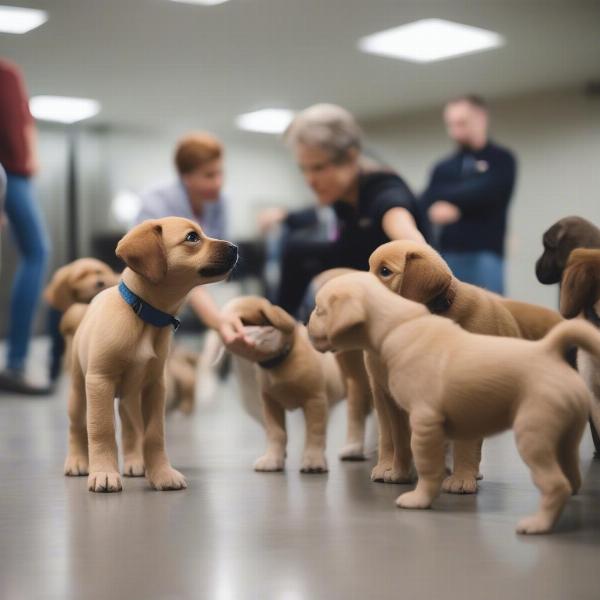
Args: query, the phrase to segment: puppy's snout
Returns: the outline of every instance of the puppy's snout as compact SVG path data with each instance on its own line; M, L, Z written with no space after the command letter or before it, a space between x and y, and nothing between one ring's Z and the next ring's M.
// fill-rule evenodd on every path
M96 288L99 289L103 289L105 286L105 282L102 280L98 280L96 284Z

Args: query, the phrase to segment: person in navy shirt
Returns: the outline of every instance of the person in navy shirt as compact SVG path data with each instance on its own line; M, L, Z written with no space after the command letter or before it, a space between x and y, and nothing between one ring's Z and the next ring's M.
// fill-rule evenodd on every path
M488 136L489 118L487 105L482 98L468 94L448 102L444 111L444 119L449 137L459 146L452 155L435 165L428 185L422 196L422 207L427 211L434 230L434 237L439 250L457 278L500 294L504 293L504 264L507 215L516 177L516 160L511 152L490 140Z

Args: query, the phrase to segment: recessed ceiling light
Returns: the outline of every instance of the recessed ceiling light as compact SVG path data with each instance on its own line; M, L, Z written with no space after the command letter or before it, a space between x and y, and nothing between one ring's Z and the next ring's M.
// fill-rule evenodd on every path
M362 51L366 52L419 63L431 62L490 49L503 45L504 41L503 37L497 33L483 29L440 19L424 19L367 36L359 40L358 46Z
M193 4L197 4L207 6L211 6L215 5L222 4L229 0L170 0L174 2Z
M46 11L42 10L18 7L10 6L0 6L0 32L18 34L24 34L38 27L47 21L48 15Z
M239 128L250 131L273 134L278 134L283 133L293 119L294 115L293 111L286 109L268 108L239 115L236 119L236 124Z
M36 96L31 99L29 104L32 115L38 120L54 121L64 123L72 123L84 120L92 117L100 111L100 104L96 100L84 98L67 97L57 96Z

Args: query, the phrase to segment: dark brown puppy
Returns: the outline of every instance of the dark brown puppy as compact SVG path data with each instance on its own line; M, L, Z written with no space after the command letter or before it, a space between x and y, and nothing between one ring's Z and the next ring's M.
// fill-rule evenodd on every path
M600 329L600 249L588 249L580 248L575 250L570 254L562 280L560 302L561 313L567 318L579 317L584 319ZM579 349L577 353L577 367L592 394L591 421L597 431L600 430L600 361L593 356L583 350Z
M541 284L554 284L560 282L572 251L578 248L600 248L600 229L585 219L575 216L570 216L559 220L546 231L543 236L544 251L536 263L536 275ZM600 438L592 421L590 425L595 448L596 456L600 456Z
M559 220L546 231L543 236L544 251L536 263L536 275L541 284L552 284L559 283L571 252L576 248L600 248L600 229L590 222L580 217L570 216Z

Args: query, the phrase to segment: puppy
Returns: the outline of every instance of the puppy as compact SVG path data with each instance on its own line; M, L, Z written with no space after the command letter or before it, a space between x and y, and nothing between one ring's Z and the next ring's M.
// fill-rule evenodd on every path
M87 305L101 291L118 283L119 276L104 262L90 258L83 258L63 266L55 272L44 292L44 297L51 307L63 313L58 327L65 344L65 369L70 370L71 347L74 334L87 310ZM196 367L198 356L177 344L171 348L167 362L167 392L166 411L177 409L187 415L192 413L195 405ZM133 476L144 473L127 473Z
M99 292L118 283L119 275L112 270L107 264L99 260L91 258L83 258L74 261L58 269L54 274L44 291L44 298L51 307L63 313L72 305L76 303L88 304Z
M536 264L536 275L541 284L554 284L560 282L571 251L577 248L600 248L600 229L585 219L575 216L570 216L559 220L543 234L543 242L544 250Z
M562 315L569 319L579 317L586 320L600 330L600 249L586 249L580 248L572 251L567 262L563 275L560 298L560 308ZM579 371L586 382L592 394L591 420L595 427L596 431L600 431L600 359L580 348L577 355L577 364Z
M115 253L127 264L119 286L102 291L90 305L76 331L73 341L71 388L68 405L70 423L68 450L65 466L65 475L88 475L88 490L98 492L116 492L122 489L115 438L113 401L118 396L124 437L124 464L126 472L143 470L152 487L159 490L180 489L187 487L184 477L170 465L166 453L164 439L165 384L164 369L173 327L179 326L174 316L185 300L187 294L194 286L222 280L231 272L237 260L237 247L227 242L206 237L198 225L186 219L171 217L163 219L146 221L134 228L120 240Z
M429 245L408 241L393 241L381 246L373 252L369 260L370 272L376 275L385 286L406 298L426 305L431 312L452 319L468 331L490 335L520 337L520 330L517 322L500 297L476 286L464 283L455 278L442 257ZM390 482L401 482L406 480L406 465L402 465L399 456L394 457L394 450L397 443L408 444L404 438L407 430L406 416L400 413L378 385L374 394L375 405L384 417L380 422L380 458L372 473L372 479ZM443 490L453 493L476 493L482 440L458 440L454 446L453 473L444 481ZM370 371L373 367L371 359L367 358Z
M267 450L254 464L255 471L282 471L285 464L287 437L284 411L300 408L304 411L306 429L305 446L300 470L304 473L322 473L327 471L327 462L325 457L327 420L329 407L343 398L346 391L341 371L333 355L321 355L311 345L304 326L298 323L287 312L262 297L246 296L232 300L223 308L223 312L237 315L246 326L247 334L254 339L255 347L251 361L255 363L255 371L262 399L263 419L267 437Z
M583 248L600 249L600 229L590 222L580 217L570 216L559 220L546 231L543 236L544 251L536 263L536 275L541 284L554 284L560 282L570 254L574 249ZM596 452L596 455L600 456L600 437L592 419L590 426Z
M542 495L539 511L520 521L516 530L521 533L544 533L550 531L560 514L570 494L578 491L581 481L578 457L578 449L589 411L590 397L585 384L564 358L565 350L576 344L600 359L600 334L586 322L566 322L559 325L544 339L536 342L469 333L451 321L429 313L426 307L393 294L370 273L358 273L339 277L326 284L318 294L308 328L315 347L320 350L365 349L378 360L380 381L398 406L408 414L412 432L411 447L418 476L416 490L401 495L395 503L402 508L428 508L439 493L445 472L444 455L445 439L468 440L489 436L513 427L519 453L531 470L533 480Z

